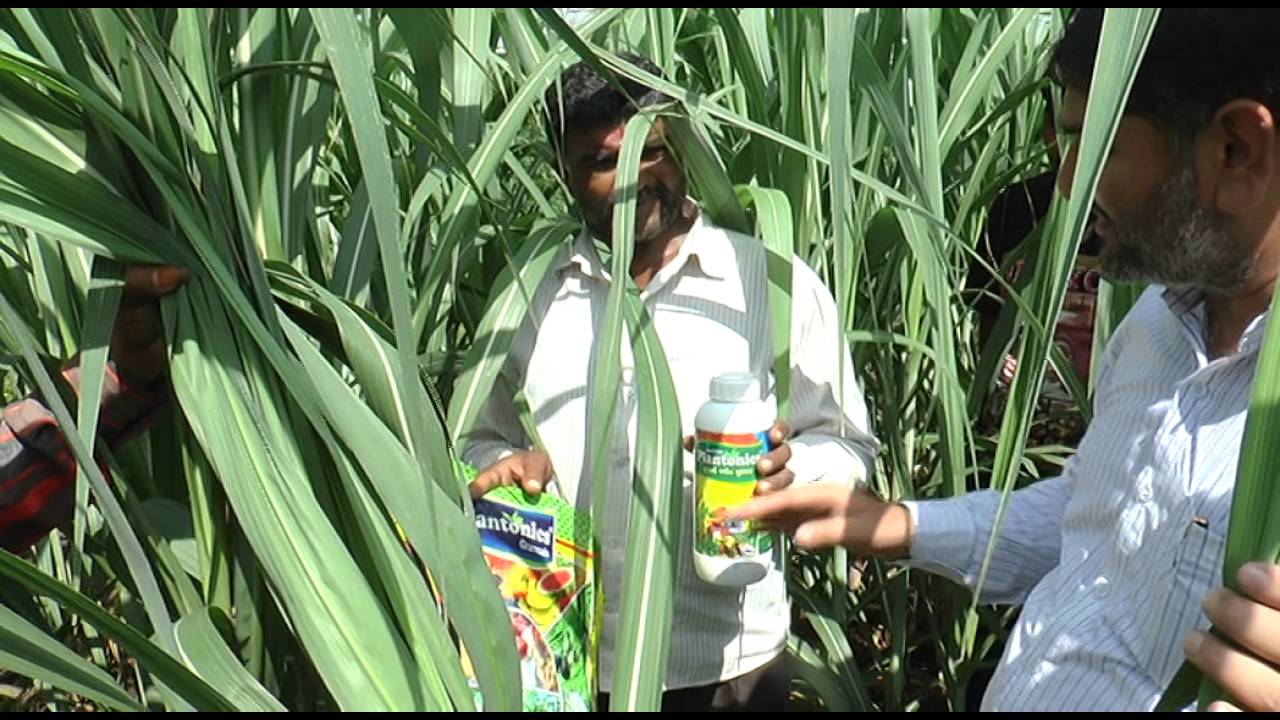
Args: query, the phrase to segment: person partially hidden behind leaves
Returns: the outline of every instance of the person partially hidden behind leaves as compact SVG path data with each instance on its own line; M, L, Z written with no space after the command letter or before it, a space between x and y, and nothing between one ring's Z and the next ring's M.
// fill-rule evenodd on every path
M585 228L575 243L561 250L533 293L526 321L516 332L505 367L472 432L460 439L464 460L481 469L471 487L476 496L500 485L518 484L527 492L557 492L581 509L591 508L593 480L588 454L591 429L605 420L592 416L595 348L611 284L629 280L612 276L597 247L611 245L618 158L628 120L641 110L670 100L650 87L624 79L621 91L584 62L570 67L547 94L549 140ZM640 159L631 278L668 359L685 435L692 434L695 412L707 398L711 378L723 372L751 372L769 389L773 354L765 249L762 241L715 226L686 194L686 174L667 143L667 119L659 117L647 139ZM774 566L762 580L745 588L719 587L699 579L692 562L692 456L686 452L683 484L684 520L680 523L670 651L662 709L785 711L791 686L785 651L791 615L784 573ZM791 381L790 422L777 422L769 433L773 448L757 465L757 494L822 482L849 486L866 478L877 450L831 293L798 257L792 261ZM619 397L609 439L600 533L604 611L599 645L600 691L614 692L615 652L619 635L633 464L645 437L636 430L639 384L628 343L623 343ZM527 434L513 398L521 390L537 432ZM629 55L628 60L656 76L661 71L649 60ZM604 709L611 698L602 695L597 704Z
M74 514L74 493L77 464L60 427L38 393L5 406L0 424L0 549L23 555L54 528L65 526ZM112 449L119 446L144 430L168 403L166 349L159 327L158 299L174 291L189 277L186 271L177 267L135 267L127 269L123 298L110 342L109 360L103 386L99 425L99 439ZM62 371L63 379L78 393L81 379L78 363L73 360Z
M1147 711L1153 709L1184 660L1190 660L1246 709L1280 711L1280 566L1271 558L1243 565L1235 576L1241 594L1219 587L1242 438L1280 265L1280 66L1273 54L1280 41L1280 10L1269 8L1166 8L1161 11L1099 178L1095 198L1102 273L1115 281L1154 282L1119 325L1099 361L1092 422L1061 475L1013 492L999 525L1000 492L988 490L946 499L893 503L838 488L799 488L752 500L737 515L787 527L801 547L845 546L853 553L900 561L976 589L992 535L996 537L979 601L1023 605L982 705L993 711ZM1053 63L1065 90L1060 124L1074 139L1082 130L1104 10L1080 7L1057 46ZM1064 156L1058 188L1069 193L1079 152L1073 143Z

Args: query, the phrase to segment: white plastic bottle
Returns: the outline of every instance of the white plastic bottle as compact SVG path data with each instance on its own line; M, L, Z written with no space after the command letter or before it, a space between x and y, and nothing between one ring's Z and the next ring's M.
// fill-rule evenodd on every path
M710 382L710 400L700 408L695 419L694 565L699 575L705 581L722 586L741 587L763 580L772 563L772 552L775 540L772 534L753 530L748 522L724 520L724 510L753 498L757 482L756 463L771 449L768 433L776 418L774 403L761 397L761 386L757 377L749 373L730 373L716 376Z

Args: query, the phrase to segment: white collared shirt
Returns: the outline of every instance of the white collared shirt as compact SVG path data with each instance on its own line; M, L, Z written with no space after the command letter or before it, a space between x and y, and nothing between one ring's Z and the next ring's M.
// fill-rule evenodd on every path
M464 440L464 459L480 468L513 451L530 447L511 399L517 386L523 388L539 436L554 465L559 492L585 510L591 507L587 460L595 335L606 305L610 282L588 234L559 253L533 295L530 313L514 339L505 369L474 429ZM753 372L772 387L772 337L763 245L760 240L708 225L699 216L674 259L658 271L641 296L668 358L680 408L683 435L694 434L694 415L707 398L710 378L723 372ZM834 300L814 272L798 259L793 260L790 423L793 430L791 468L798 484L815 482L854 483L866 480L878 445L868 433L866 407L838 324ZM668 689L699 686L737 677L764 665L784 649L791 620L785 578L775 567L765 579L742 590L717 587L700 580L692 566L692 456L684 452L684 509L667 680ZM600 648L600 690L612 688L613 654L620 608L633 457L637 403L630 344L623 335L621 392L615 417L605 517L596 521L603 556L604 620Z

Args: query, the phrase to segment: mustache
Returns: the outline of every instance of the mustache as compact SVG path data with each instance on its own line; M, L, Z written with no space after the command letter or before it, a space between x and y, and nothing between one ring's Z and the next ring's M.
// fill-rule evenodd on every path
M646 187L639 192L637 196L637 204L651 200L655 200L663 204L668 204L669 199L668 194L664 189L651 187Z
M636 204L639 205L649 200L655 200L665 205L671 204L671 193L665 188L653 186L646 186L638 191L636 195ZM616 206L620 200L616 192L611 199L611 206Z

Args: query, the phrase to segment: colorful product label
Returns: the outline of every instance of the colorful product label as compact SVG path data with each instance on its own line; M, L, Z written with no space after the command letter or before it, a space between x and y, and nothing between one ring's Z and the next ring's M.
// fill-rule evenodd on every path
M756 464L771 448L766 432L739 434L727 434L698 431L695 449L696 517L695 550L704 555L731 558L750 558L769 553L773 546L772 534L753 529L750 522L725 519L726 510L749 500L754 496L757 480Z
M531 500L518 488L501 486L475 501L475 520L485 558L507 607L519 655L524 712L592 711L596 697L595 660L598 614L589 516L548 493ZM477 708L481 707L480 693L474 682Z

